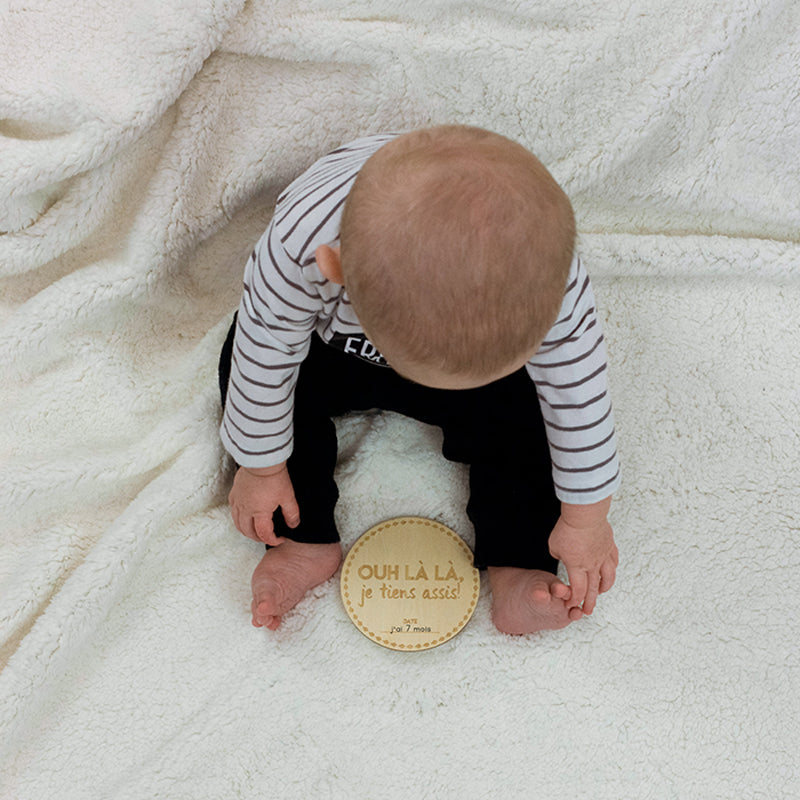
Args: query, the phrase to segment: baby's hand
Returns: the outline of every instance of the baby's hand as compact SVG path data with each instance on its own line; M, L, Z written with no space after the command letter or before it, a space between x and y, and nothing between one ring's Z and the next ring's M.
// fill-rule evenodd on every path
M273 524L273 514L280 507L286 523L291 528L298 527L300 520L300 512L286 465L284 463L270 468L254 470L239 468L236 474L229 499L233 520L237 529L247 537L274 546L284 542L285 538L275 536Z
M598 594L608 591L614 583L619 557L611 526L607 520L607 513L610 506L610 498L591 505L581 506L562 503L562 513L550 536L549 545L551 554L563 563L567 571L571 594L567 603L569 607L581 607L585 614L591 614L595 608Z

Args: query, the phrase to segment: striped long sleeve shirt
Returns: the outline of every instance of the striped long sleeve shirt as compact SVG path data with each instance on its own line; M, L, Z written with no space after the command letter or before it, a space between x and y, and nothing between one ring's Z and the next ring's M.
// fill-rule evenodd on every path
M395 135L379 135L359 139L321 158L279 196L273 219L246 263L243 294L239 309L228 395L220 431L224 446L241 467L260 468L282 463L291 455L293 436L293 397L297 377L315 330L324 341L362 341L360 356L386 363L365 338L344 287L325 279L317 267L314 254L319 244L337 245L343 204L360 168L373 153ZM578 255L573 260L562 306L556 322L526 368L536 387L549 442L556 494L564 503L589 504L608 497L618 487L620 476L611 403L608 387L605 346L590 282Z

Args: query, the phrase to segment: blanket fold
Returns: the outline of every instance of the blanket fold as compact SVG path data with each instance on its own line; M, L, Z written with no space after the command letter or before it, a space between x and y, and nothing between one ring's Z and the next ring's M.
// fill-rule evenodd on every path
M0 798L116 798L471 797L798 797L800 625L792 590L800 564L797 492L800 217L800 7L782 0L498 2L383 0L132 0L8 0L0 11L0 518ZM509 638L494 630L487 586L467 629L440 648L416 655L384 651L359 634L342 609L335 579L311 592L273 634L250 628L248 580L262 549L235 532L225 505L233 469L218 440L217 355L239 298L244 261L268 222L278 192L321 154L361 135L443 122L484 125L521 142L541 158L574 201L582 256L592 277L605 330L624 479L611 516L622 557L618 579L593 616L552 634ZM390 413L341 418L338 521L345 549L366 529L389 516L420 515L439 519L470 542L467 469L442 459L440 432Z

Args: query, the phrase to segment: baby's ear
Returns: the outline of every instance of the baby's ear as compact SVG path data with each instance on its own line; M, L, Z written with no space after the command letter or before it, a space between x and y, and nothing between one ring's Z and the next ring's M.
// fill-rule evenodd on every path
M318 267L325 278L337 284L344 285L344 279L341 265L340 250L339 246L332 247L328 245L321 245L315 249L315 257Z

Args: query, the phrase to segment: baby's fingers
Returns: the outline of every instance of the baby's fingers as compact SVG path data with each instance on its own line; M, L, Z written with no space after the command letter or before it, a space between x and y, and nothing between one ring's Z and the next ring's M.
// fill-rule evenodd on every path
M300 509L293 493L291 497L281 504L281 509L286 525L290 528L296 528L300 523Z
M282 537L276 536L273 525L272 514L257 514L252 517L253 527L258 540L270 546L277 546L286 540Z
M616 575L616 563L612 560L608 560L600 567L600 584L599 591L602 593L609 591L615 583Z
M230 507L230 511L232 519L237 530L241 531L239 519L238 509L232 505Z
M582 607L586 598L588 581L585 571L581 570L567 570L570 589L570 597L568 601L569 607Z
M592 614L595 608L598 595L600 591L600 573L596 572L589 575L587 583L587 589L583 605L583 612L588 615Z
M257 535L252 525L252 520L249 515L245 514L236 505L231 505L230 509L232 518L235 526L238 531L247 537L257 541L259 540Z

